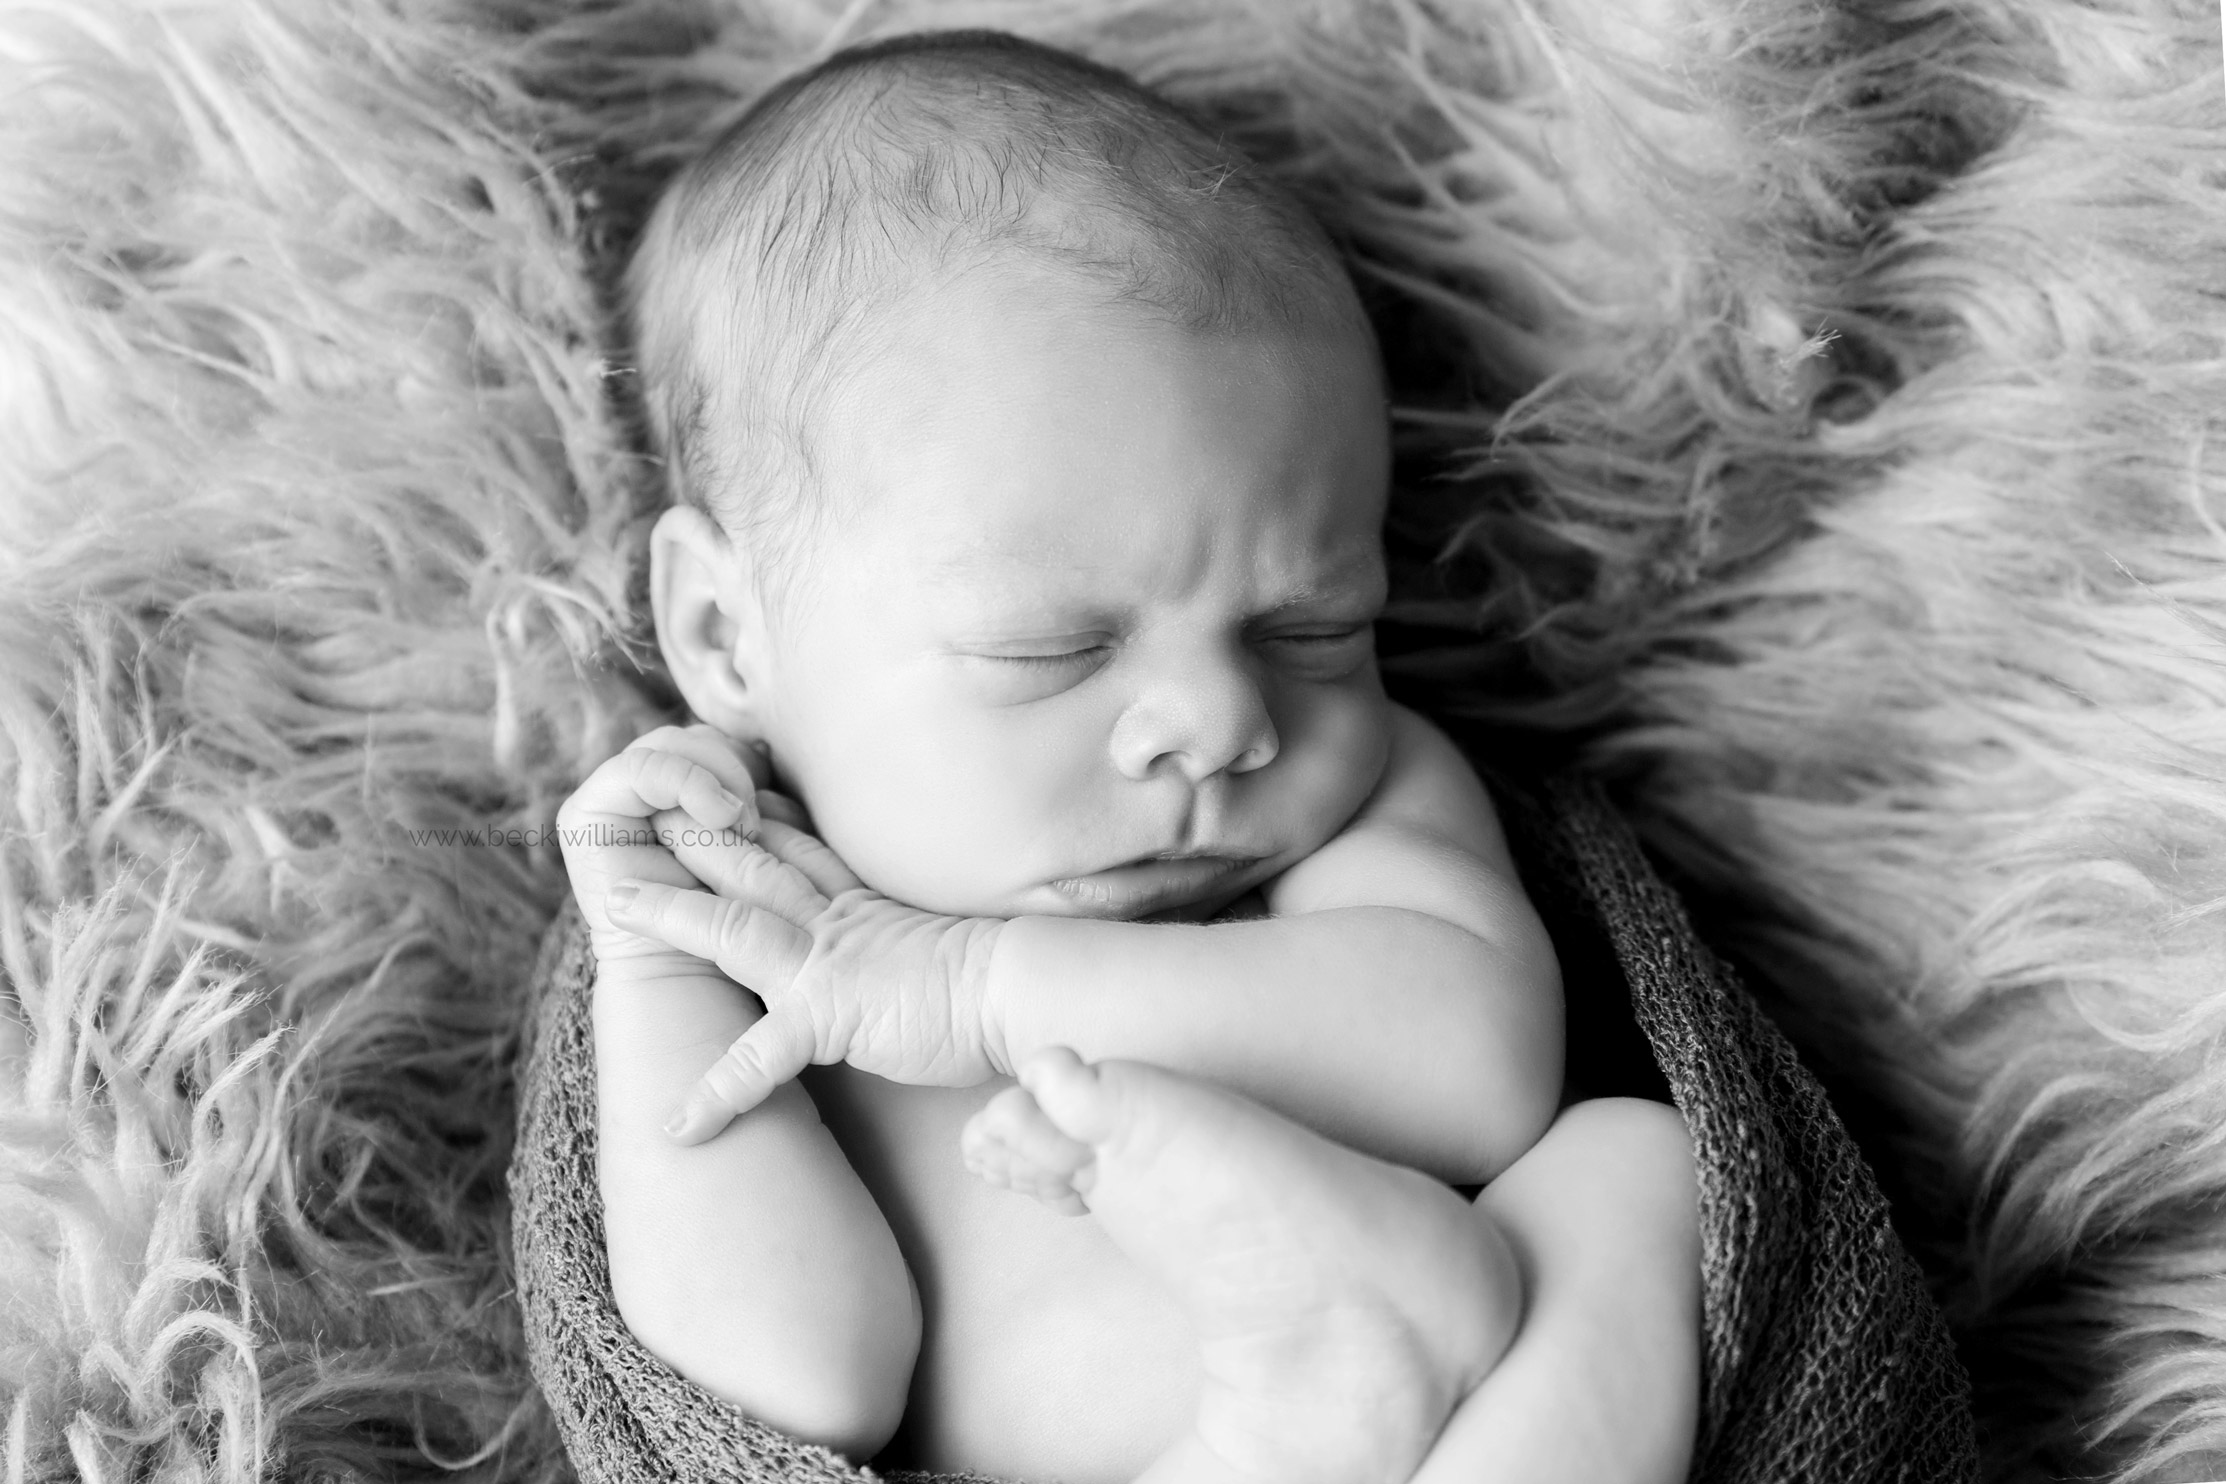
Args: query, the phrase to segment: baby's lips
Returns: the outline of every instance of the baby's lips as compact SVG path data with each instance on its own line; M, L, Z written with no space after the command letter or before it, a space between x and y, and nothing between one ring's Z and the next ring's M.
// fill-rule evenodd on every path
M1086 913L1131 916L1159 911L1187 903L1256 863L1257 856L1185 856L1141 859L1078 877L1050 881L1050 887Z

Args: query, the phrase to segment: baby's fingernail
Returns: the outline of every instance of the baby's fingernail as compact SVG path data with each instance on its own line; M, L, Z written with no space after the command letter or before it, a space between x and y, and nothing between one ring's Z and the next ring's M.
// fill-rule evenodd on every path
M663 1125L663 1132L669 1137L678 1138L688 1126L687 1110L683 1109L671 1115Z
M722 786L718 790L718 795L722 802L736 814L739 815L746 811L747 806L742 798Z
M608 910L616 915L630 911L640 892L640 883L632 881L622 881L611 888L607 895L606 902Z

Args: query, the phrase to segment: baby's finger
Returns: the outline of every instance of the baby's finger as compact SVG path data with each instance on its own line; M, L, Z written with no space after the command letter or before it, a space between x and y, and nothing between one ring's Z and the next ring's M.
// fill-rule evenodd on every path
M708 768L730 792L748 798L770 781L770 764L761 746L731 738L708 724L698 723L685 726L665 726L645 734L629 744L629 749L649 749L676 752Z
M757 800L762 818L777 820L796 829L808 832L812 829L811 821L802 805L788 795L772 789L761 787L757 792Z
M779 825L761 826L760 843L739 842L730 833L695 830L684 825L672 831L674 857L711 891L724 898L767 910L803 928L829 904L814 880L763 846L763 828L782 829Z
M630 748L596 769L568 801L565 812L642 819L664 809L683 808L698 821L713 828L754 829L757 821L754 803L726 788L711 770L680 752Z
M763 849L802 875L822 897L830 899L844 891L858 888L863 884L834 851L816 836L768 817L761 824L757 842Z
M675 808L657 811L648 821L658 840L679 860L693 871L692 859L703 861L757 847L739 828L731 826L715 829L705 825L684 809Z
M768 1014L737 1039L692 1088L679 1111L664 1125L666 1134L682 1145L698 1144L722 1130L731 1119L749 1111L811 1064L816 1038L802 1016L785 1016L777 1012Z
M713 769L683 752L660 751L644 754L642 791L655 787L660 793L654 801L666 806L683 808L699 822L710 827L738 829L746 836L753 832L758 822L752 791L740 793L726 786Z
M606 896L606 909L615 926L716 964L722 972L769 1002L789 989L811 946L811 936L773 911L710 894L629 878L616 882Z

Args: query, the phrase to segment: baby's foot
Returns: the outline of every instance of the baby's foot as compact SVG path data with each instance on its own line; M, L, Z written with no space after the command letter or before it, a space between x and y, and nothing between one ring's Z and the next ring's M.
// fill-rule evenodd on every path
M1032 1057L1019 1079L970 1122L961 1141L968 1167L992 1183L1027 1192L1062 1210L1093 1213L1130 1258L1162 1280L1185 1309L1198 1339L1205 1377L1195 1426L1144 1477L1153 1484L1247 1481L1404 1484L1456 1404L1499 1359L1513 1333L1521 1302L1514 1262L1499 1233L1449 1189L1416 1172L1366 1157L1322 1138L1237 1095L1139 1062L1084 1063L1063 1047Z

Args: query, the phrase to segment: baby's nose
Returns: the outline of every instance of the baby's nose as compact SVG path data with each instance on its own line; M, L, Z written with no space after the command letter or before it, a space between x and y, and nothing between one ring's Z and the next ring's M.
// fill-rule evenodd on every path
M1194 784L1221 772L1244 773L1266 766L1279 752L1279 738L1260 686L1242 662L1230 661L1185 673L1136 696L1115 725L1111 748L1114 763L1124 776L1141 780L1172 769Z

